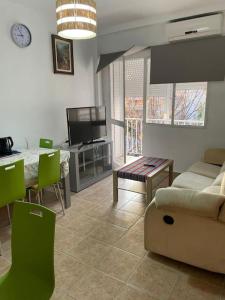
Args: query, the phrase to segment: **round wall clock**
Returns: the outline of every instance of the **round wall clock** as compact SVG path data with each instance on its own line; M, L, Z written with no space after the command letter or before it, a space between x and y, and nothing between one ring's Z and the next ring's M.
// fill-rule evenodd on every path
M21 24L14 24L11 28L11 34L12 38L16 45L22 48L24 48L30 45L31 43L31 33L30 31L25 25Z

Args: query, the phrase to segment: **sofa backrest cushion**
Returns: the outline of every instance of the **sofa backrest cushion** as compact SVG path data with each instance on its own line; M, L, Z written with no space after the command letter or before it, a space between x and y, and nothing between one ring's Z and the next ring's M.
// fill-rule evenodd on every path
M225 173L224 175L221 183L220 192L222 195L225 195Z
M220 194L221 192L221 188L218 184L218 186L216 185L212 185L210 186L209 186L202 190L202 192L214 194Z
M174 188L173 187L169 188L159 189L156 193L155 200L156 208L174 212L180 212L198 216L210 218L217 220L219 215L220 210L222 206L225 202L225 195L200 192L192 190L179 188Z
M219 221L223 222L224 224L225 222L225 204L224 204L221 209L219 216ZM225 195L225 175L224 175L220 189L220 193L223 195Z
M220 173L213 182L212 185L217 186L221 186L225 173L225 172L221 173Z
M204 176L214 179L220 174L221 169L220 167L215 165L202 162L197 162L191 166L187 171L190 172L198 174Z
M219 165L221 166L225 160L225 149L221 148L217 149L208 149L204 154L204 162L211 164Z
M220 170L220 174L221 173L225 172L225 162L224 162Z

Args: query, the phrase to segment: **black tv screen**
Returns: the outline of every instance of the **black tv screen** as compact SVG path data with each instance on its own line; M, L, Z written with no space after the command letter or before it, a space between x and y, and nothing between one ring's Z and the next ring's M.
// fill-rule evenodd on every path
M95 107L73 108L66 108L67 114L67 122L68 126L69 144L74 145L82 143L87 143L106 136L107 135L106 124L106 109L105 106Z

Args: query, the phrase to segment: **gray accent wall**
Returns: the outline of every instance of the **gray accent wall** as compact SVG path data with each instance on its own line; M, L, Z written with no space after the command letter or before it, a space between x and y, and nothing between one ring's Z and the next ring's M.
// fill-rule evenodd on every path
M150 82L153 84L174 83L195 82L223 81L225 77L225 37L212 37L214 38L197 39L168 44L161 46L155 46L151 47L151 71Z

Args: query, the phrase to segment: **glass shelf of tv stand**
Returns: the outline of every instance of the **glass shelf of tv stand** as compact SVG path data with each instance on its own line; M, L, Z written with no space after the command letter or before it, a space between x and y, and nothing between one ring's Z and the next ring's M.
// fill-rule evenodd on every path
M83 163L79 163L79 166L80 168L86 166L93 164L95 162L103 160L108 158L108 156L104 156L97 158L93 161L89 160L91 161L86 161Z
M107 140L101 143L86 145L81 148L75 147L68 147L71 155L70 160L70 178L71 190L74 192L78 192L103 178L112 174L112 140Z

